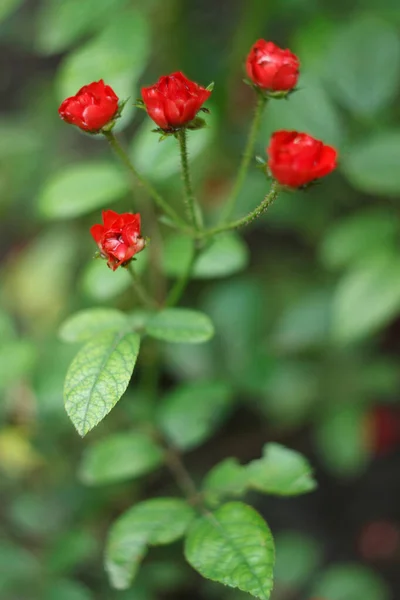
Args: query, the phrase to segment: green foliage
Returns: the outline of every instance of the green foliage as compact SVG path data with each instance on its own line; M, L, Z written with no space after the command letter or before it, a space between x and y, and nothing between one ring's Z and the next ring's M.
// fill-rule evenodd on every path
M122 170L112 163L101 162L97 163L82 163L66 167L52 175L46 183L39 196L39 210L44 217L62 219L75 217L105 206L118 199L125 194L128 188L128 183Z
M396 199L400 191L398 105L400 49L398 0L359 0L350 12L349 3L328 0L255 0L219 16L217 3L205 10L201 3L115 0L0 0L3 100L0 122L0 215L2 224L0 282L0 491L2 509L0 555L0 596L6 600L155 600L160 597L245 600L249 593L268 598L274 577L276 598L323 598L327 600L387 600L397 593L395 575L378 560L374 563L393 589L366 565L341 565L338 553L365 552L364 531L369 532L367 515L380 515L379 498L384 497L388 515L396 512L395 445L381 450L375 408L384 404L391 427L395 423L399 384L397 325L400 312L399 227ZM177 142L173 135L161 141L146 113L133 106L141 88L178 69L204 86L215 79L204 130L188 131L188 151L194 191L203 211L205 227L217 225L245 148L255 96L242 82L245 57L255 39L272 35L273 40L297 53L302 63L298 90L286 100L269 100L235 213L237 218L254 209L269 185L253 158L264 154L272 131L298 128L339 149L339 171L308 191L282 194L263 217L243 229L209 239L195 265L193 278L176 308L164 304L170 290L184 275L192 257L193 243L155 208L148 190L132 181L101 135L90 136L60 121L57 105L87 83L103 78L127 104L114 130L134 163L181 218L186 220ZM141 213L143 234L150 242L133 263L145 287L165 309L148 311L139 304L128 269L108 270L104 260L91 260L97 248L88 230L107 208ZM308 460L288 447L308 449L331 493L295 499L316 486ZM83 436L121 401L88 441L80 442L64 411L62 389L67 370L66 405L78 430ZM253 509L237 502L247 494L275 526L277 562L273 569L273 545L269 529ZM168 473L180 451L198 493L186 478ZM121 512L110 532L106 561L113 589L108 587L101 564L105 531ZM203 581L183 561L181 543L165 546L187 535L186 557L208 581ZM337 489L351 491L351 511L344 515ZM170 497L180 488L191 489L189 501ZM332 529L329 523L344 520L349 527ZM261 459L253 459L267 440Z
M359 597L365 600L389 600L390 593L385 584L380 577L376 575L371 571L364 567L356 564L339 564L332 567L320 576L319 580L312 593L317 596L326 597L332 600L347 600L347 598Z
M92 600L93 597L89 590L84 586L74 581L65 580L61 580L49 586L43 597L44 600Z
M199 279L226 277L241 271L247 266L249 259L248 249L242 239L236 233L227 233L214 239L200 256L196 262L193 272L193 277ZM173 235L168 238L163 258L164 262L164 268L167 275L177 277L181 275L185 272L193 254L193 249L190 238L180 235Z
M167 137L161 141L157 141L157 135L153 132L154 126L145 121L138 131L133 140L130 150L130 155L139 172L157 181L166 179L180 172L180 165L179 154L177 151L177 140L172 136ZM211 114L207 115L207 127L197 131L189 137L188 146L191 161L197 162L205 151L213 142L215 135L216 120L213 108Z
M305 131L327 143L333 144L340 147L344 136L344 129L339 112L322 85L314 75L308 74L302 76L300 89L293 94L290 99L290 110L286 102L276 101L271 100L265 114L261 138L264 143L276 129L276 124L279 123L279 129Z
M321 248L321 256L324 263L328 266L334 268L341 268L360 263L365 263L381 251L381 248L395 246L396 239L399 231L399 226L391 211L380 208L373 208L361 213L356 213L332 226L323 240Z
M51 54L62 52L86 34L91 33L105 24L109 18L110 11L120 10L127 4L126 0L103 0L100 4L95 0L87 0L83 3L79 0L63 0L62 4L55 0L45 0L42 4L37 20L35 46L40 53Z
M385 108L396 96L398 89L398 82L397 78L400 68L400 40L395 27L390 23L369 15L356 17L349 22L339 27L331 41L331 46L325 66L326 77L333 93L342 104L356 115L369 116Z
M90 339L95 335L101 332L109 330L119 330L128 323L127 317L120 311L113 309L94 308L80 311L69 317L61 326L59 331L59 335L62 340L66 342L84 342Z
M17 10L17 9L22 2L24 0L3 0L3 1L0 8L0 21L1 21L7 18L13 11Z
M107 544L105 562L112 586L118 589L126 589L134 579L139 565L146 553L148 546L153 546L169 544L183 537L195 514L192 508L183 500L172 498L157 498L140 503L134 506L121 516L113 525L110 531Z
M269 600L272 587L272 578L275 555L272 535L266 523L254 509L244 504L237 502L232 502L222 506L216 511L199 518L191 527L185 541L185 555L189 563L204 577L244 591L262 600Z
M87 485L99 485L118 482L137 477L152 471L163 463L163 449L147 435L143 433L132 431L133 432L117 433L97 442L87 448L84 454L80 470L80 477Z
M271 443L264 446L262 458L242 466L236 459L229 458L214 467L208 474L203 484L203 488L207 497L212 503L225 496L241 496L251 489L263 493L287 496L297 495L313 491L316 486L309 463L301 454L275 443Z
M397 255L389 253L385 254L376 254L372 260L357 267L350 271L340 280L333 299L333 321L332 326L334 339L339 343L347 343L359 340L371 333L376 331L390 321L397 314L400 307L400 267Z
M337 406L326 411L315 429L315 440L319 453L332 472L343 477L349 477L358 474L366 468L370 454L367 444L367 428L364 408L357 406Z
M162 310L149 319L146 325L146 333L153 338L168 342L181 343L202 343L208 341L214 334L214 327L209 317L201 312L182 308L168 308Z
M231 407L232 392L229 386L223 382L212 382L205 381L186 384L176 388L163 400L158 413L158 422L166 436L176 447L187 450L194 448L203 442L212 435Z
M67 373L64 390L65 404L66 410L79 434L83 436L100 422L110 411L123 394L128 386L136 361L139 350L140 338L137 334L123 330L121 331L106 331L97 335L82 348L76 356Z
M393 128L392 130L375 134L351 146L343 157L343 166L350 183L357 189L368 194L378 194L384 196L397 196L400 192L400 175L397 168L400 158L400 132Z
M317 542L311 537L290 531L280 533L275 537L276 557L276 564L274 574L278 586L292 589L300 587L306 584L309 579L315 573L320 561L320 548Z
M89 82L103 79L114 88L118 96L123 99L134 95L137 81L143 70L150 49L149 30L147 21L142 11L131 9L125 10L115 10L110 16L109 12L106 25L98 35L84 45L72 51L64 60L58 73L57 90L60 101L76 93L81 87Z
M81 286L86 296L90 299L102 303L112 299L118 296L132 285L131 277L128 271L124 269L119 269L115 272L106 268L103 260L94 260L88 263L83 273L81 281Z

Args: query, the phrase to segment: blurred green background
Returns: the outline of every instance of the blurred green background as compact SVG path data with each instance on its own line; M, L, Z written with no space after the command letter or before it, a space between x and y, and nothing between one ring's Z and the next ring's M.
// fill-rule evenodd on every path
M339 147L340 169L309 192L282 195L265 216L222 249L219 261L204 264L182 302L207 311L217 325L215 340L200 346L164 346L163 390L178 384L217 377L234 385L237 399L220 431L204 446L186 456L191 471L199 478L217 461L232 454L244 462L259 455L262 444L273 439L303 452L315 466L319 491L297 499L253 499L256 506L268 520L277 542L276 584L272 600L388 600L400 597L399 463L400 243L400 13L397 0L269 0L36 0L0 0L0 217L1 221L0 332L0 594L3 600L156 600L203 599L244 600L247 596L204 581L182 562L180 545L151 552L133 589L123 593L110 590L101 563L105 537L110 522L137 498L175 492L168 475L161 470L142 482L97 486L84 484L79 468L85 448L108 433L146 418L149 404L137 388L140 365L126 394L112 414L82 442L63 410L62 391L65 372L76 349L57 341L58 324L74 310L97 305L130 307L132 300L126 271L110 272L102 261L91 261L95 249L87 228L99 220L100 209L137 210L126 175L101 139L84 135L58 119L57 105L84 84L103 77L122 98L138 98L141 84L151 84L161 75L178 69L203 85L215 80L207 129L191 134L189 145L197 189L210 224L217 218L240 160L254 101L252 90L243 83L243 61L251 45L262 36L298 53L303 67L298 91L288 100L269 103L256 149L262 157L272 130L295 127ZM173 139L159 144L148 119L129 104L118 127L137 166L178 207L180 181ZM265 178L253 167L237 206L237 216L256 206L266 191ZM169 232L163 253L166 273L172 275L183 246ZM143 231L148 235L152 222L144 216Z

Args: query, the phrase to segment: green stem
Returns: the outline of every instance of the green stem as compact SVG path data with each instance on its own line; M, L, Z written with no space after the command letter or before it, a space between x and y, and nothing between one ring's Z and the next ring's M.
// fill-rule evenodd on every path
M185 466L180 453L175 448L168 446L165 453L165 457L166 463L181 490L191 504L200 508L202 508L203 503L201 495L200 495L192 478Z
M230 223L200 232L198 237L203 238L212 236L247 225L263 214L277 197L280 190L278 182L274 181L270 189L270 190L261 203L257 208L245 216Z
M201 230L203 223L201 211L194 194L191 179L188 159L187 140L186 128L182 128L177 134L177 138L180 146L181 164L182 175L185 191L185 200L189 218L197 231Z
M259 129L264 108L267 102L267 98L259 93L253 119L241 163L237 175L232 191L226 203L222 212L222 223L226 223L232 214L234 210L237 198L241 190L247 174L251 159L252 159L257 136Z
M139 183L153 199L159 208L165 212L176 225L179 229L183 229L187 231L190 231L186 223L164 199L146 178L141 175L132 164L128 155L115 136L111 131L104 131L103 133L113 150L134 177Z
M157 308L158 306L154 299L151 297L143 285L140 278L138 274L135 270L133 266L132 262L130 262L127 268L130 273L132 277L135 292L138 298L142 304L148 308L153 309Z

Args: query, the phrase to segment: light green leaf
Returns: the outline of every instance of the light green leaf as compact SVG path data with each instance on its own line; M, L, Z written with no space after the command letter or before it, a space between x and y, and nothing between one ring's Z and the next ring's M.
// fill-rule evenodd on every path
M335 340L339 343L347 343L360 340L383 327L400 312L400 265L397 254L391 255L379 255L355 269L347 273L340 281L335 293L333 301L333 312L332 333Z
M133 101L137 94L136 90L138 80L146 65L150 49L150 32L148 22L142 10L133 9L110 11L109 21L98 36L67 55L63 61L57 75L57 92L60 102L65 98L74 94L85 84L102 79L111 86L121 100L132 98L124 109L122 117L115 126L119 129L128 123L134 114Z
M79 434L83 436L100 422L110 411L123 394L128 386L136 361L140 344L140 336L135 333L123 332L104 332L99 334L85 345L76 356L69 368L66 378L64 390L65 406L67 412Z
M398 167L400 163L400 130L393 130L379 133L349 148L342 158L342 165L346 175L350 182L355 188L368 194L388 196L398 196L400 192L400 171Z
M356 115L372 115L386 107L391 100L397 95L400 66L400 39L394 26L375 17L367 15L362 15L341 26L332 40L332 45L325 60L325 76L333 93L342 104Z
M81 163L69 166L54 174L47 181L39 196L39 211L46 218L52 219L57 218L61 219L76 217L99 208L107 208L109 204L117 200L124 195L129 188L128 182L124 173L117 165L105 162L89 163L81 162Z
M123 326L128 324L128 318L124 313L118 310L110 308L93 308L80 311L69 317L61 326L59 330L59 337L66 342L83 342L89 340L95 335L103 331L112 330L121 330Z
M342 219L330 229L323 239L321 250L321 255L324 263L332 268L344 267L349 264L362 262L379 252L382 247L394 246L399 228L398 223L391 211L378 208L373 208L362 212L358 212L348 218Z
M203 488L207 499L212 503L218 503L220 498L226 496L239 497L245 495L249 488L248 474L246 467L240 464L236 458L227 458L210 470L203 483Z
M90 446L86 449L80 469L80 476L83 482L89 485L99 485L113 483L138 477L152 471L163 463L163 449L146 434L132 431L110 435L106 438Z
M316 488L316 483L312 475L312 470L307 460L299 453L276 443L268 443L263 450L263 456L261 459L252 461L247 467L250 485L252 488L262 492L273 494L289 496L310 492Z
M313 591L312 597L330 598L328 600L346 600L358 598L364 600L389 600L392 596L386 584L378 574L376 574L368 568L357 564L348 563L335 565L323 573L320 577Z
M276 101L271 101L265 114L260 139L263 143L261 155L265 157L264 150L266 142L275 130L278 122L281 129L304 131L327 143L340 147L344 136L342 121L335 106L321 84L317 77L306 74L301 77L300 89L290 97L290 109L286 102Z
M177 141L173 136L165 138L162 142L158 142L159 136L152 131L155 125L145 120L139 130L135 133L130 152L132 160L138 170L147 177L156 180L162 180L180 172L180 161L179 152L177 148ZM195 163L197 159L212 142L215 135L216 127L215 129L216 121L213 108L212 112L206 116L207 124L206 128L192 132L188 137L188 148L191 164Z
M62 52L85 34L94 31L108 22L112 13L121 10L128 0L103 0L99 4L98 0L62 0L45 0L40 8L36 26L35 47L39 53L50 54Z
M197 259L193 273L193 277L197 279L201 279L225 277L229 276L242 270L247 266L249 258L249 251L242 238L237 233L229 233L217 237L201 254L199 258ZM164 269L167 275L177 277L181 275L186 271L192 257L193 249L192 243L190 239L183 235L173 235L168 238L163 254L164 264Z
M0 7L0 22L7 18L12 12L16 11L21 4L22 4L23 0L2 0Z
M185 542L185 555L190 565L204 577L231 587L238 588L262 600L269 600L273 585L274 549L273 538L268 526L259 514L251 507L239 502L233 502L224 505L212 514L202 517L196 521L190 529Z
M146 328L147 334L157 339L177 343L200 343L205 342L210 339L214 334L214 328L212 323L208 316L198 311L182 308L167 308L158 313L148 321Z
M315 489L316 483L312 475L312 470L307 460L299 453L276 443L270 443L264 446L262 458L252 461L246 465L240 465L236 459L229 458L217 465L209 472L204 481L203 487L210 502L214 503L221 497L232 495L237 496L243 495L250 489L269 494L288 496L297 495L309 492Z
M223 382L204 382L188 383L177 388L164 399L159 409L158 420L161 428L172 443L182 449L190 449L196 447L212 435L227 413L231 404L232 394L228 385Z
M113 271L107 267L104 260L96 259L89 262L82 275L81 284L83 291L89 299L102 302L112 299L116 297L128 289L132 284L132 279L127 269L121 268ZM137 255L145 254L144 252ZM94 251L96 247L94 244Z
M135 576L140 562L147 551L147 546L152 546L170 544L183 536L195 515L194 511L184 500L172 498L157 498L146 501L134 506L122 515L113 525L109 533L106 549L105 564L112 586L120 590L128 588Z
M314 428L315 443L319 454L329 470L339 477L353 477L363 472L367 466L370 458L366 435L366 421L365 408L353 405L337 405L325 411L322 417Z

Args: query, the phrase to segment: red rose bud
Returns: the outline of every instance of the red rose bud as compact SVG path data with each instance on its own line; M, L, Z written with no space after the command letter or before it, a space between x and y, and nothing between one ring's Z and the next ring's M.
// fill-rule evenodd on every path
M307 134L294 131L278 131L273 134L267 149L269 169L272 175L280 184L294 188L303 186L332 172L337 167L337 152L333 147L329 146Z
M167 76L162 76L154 86L142 88L141 93L148 114L159 127L164 130L169 130L182 127L193 120L205 101L209 98L211 91L186 78L180 71Z
M251 49L246 61L246 69L248 76L253 83L264 90L279 91L291 91L296 85L298 80L300 63L298 58L288 49L281 49L272 42L268 42L261 39L256 42Z
M94 133L99 131L111 121L116 115L118 111L118 105L119 99L111 87L105 84L103 80L92 83L81 88L76 95L68 98L61 104L58 111L61 118L68 123L75 125L85 131Z
M120 266L126 264L138 253L145 247L145 240L141 237L140 228L140 214L125 213L119 214L111 210L107 210L102 212L103 221L103 225L97 224L91 227L90 232L98 246L102 257L106 259L109 267L114 271Z

